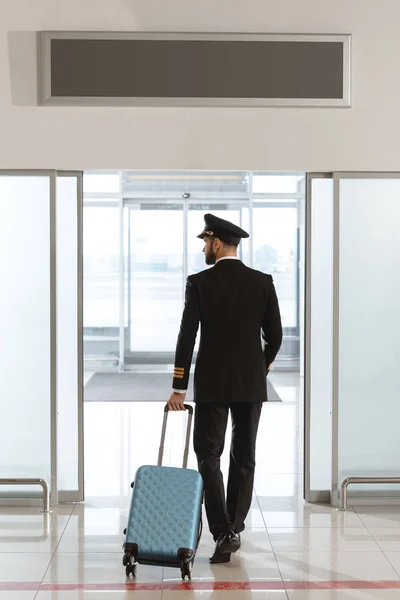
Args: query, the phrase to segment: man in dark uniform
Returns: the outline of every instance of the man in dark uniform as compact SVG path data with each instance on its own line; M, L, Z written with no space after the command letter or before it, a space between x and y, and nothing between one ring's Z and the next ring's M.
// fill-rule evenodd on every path
M172 394L168 403L170 410L183 410L196 336L201 322L201 337L194 378L195 406L194 447L204 484L205 504L210 530L216 543L215 551L210 558L211 563L228 562L232 553L240 548L240 537L252 500L255 465L256 436L263 402L267 401L266 377L282 343L282 331L279 307L272 277L247 267L237 258L237 248L241 239L249 237L245 231L229 222L207 213L204 230L198 237L205 240L204 252L207 264L213 268L188 277L184 310L177 344ZM220 462L223 451L229 410L232 418L232 438L229 475L226 500Z

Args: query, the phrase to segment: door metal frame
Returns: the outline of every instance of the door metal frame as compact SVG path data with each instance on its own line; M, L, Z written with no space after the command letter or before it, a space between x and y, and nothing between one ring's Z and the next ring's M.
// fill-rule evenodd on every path
M124 368L125 354L125 261L124 259L125 255L124 216L124 208L123 185L123 172L119 170L119 260L120 266L119 289L119 371L123 372Z
M333 179L333 173L314 172L306 173L306 203L305 248L305 314L304 325L305 331L304 342L305 346L304 351L304 358L305 362L304 369L304 485L304 499L308 502L329 502L331 493L327 490L310 490L310 450L311 398L311 321L312 317L311 294L311 284L312 278L311 267L312 245L312 238L311 234L312 230L312 179Z
M78 417L78 490L62 490L58 492L58 496L59 502L82 502L84 499L84 397L84 357L83 334L83 171L56 171L56 177L63 177L76 178L77 182L77 258L77 363L77 395L78 409L77 413Z

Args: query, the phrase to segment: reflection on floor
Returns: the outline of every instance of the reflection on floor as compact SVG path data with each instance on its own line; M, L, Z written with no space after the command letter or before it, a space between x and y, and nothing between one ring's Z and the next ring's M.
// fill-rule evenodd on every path
M351 598L367 600L400 598L400 507L357 507L345 514L324 506L306 505L302 499L302 402L299 379L293 375L273 374L274 383L284 402L265 406L260 427L257 472L253 505L240 551L228 565L210 566L207 559L212 547L211 537L205 530L195 564L191 583L181 584L178 570L140 566L136 583L127 583L121 562L123 537L122 532L126 524L131 489L130 483L139 464L156 462L163 404L90 403L85 407L86 459L86 503L81 505L63 505L49 516L47 529L44 517L33 510L0 508L0 600L81 600L85 599L118 600L131 598L141 600L241 600L256 598L302 600L339 600ZM182 414L173 414L170 420L165 464L180 464L185 422ZM229 447L228 443L223 461L226 472ZM192 453L191 465L196 466Z
M142 464L154 464L157 459L164 405L160 403L100 403L90 402L85 405L85 461L87 470L86 497L127 503L129 499L130 489L129 484L137 468ZM302 431L303 410L300 395L299 377L294 374L273 374L271 380L283 402L264 405L259 431L257 452L258 462L255 486L258 497L281 498L293 497L301 491L303 458ZM169 419L164 464L181 465L186 423L185 414L172 414ZM222 462L226 469L228 463L230 439L228 435ZM196 460L192 450L189 465L196 469ZM165 391L168 400L169 390Z

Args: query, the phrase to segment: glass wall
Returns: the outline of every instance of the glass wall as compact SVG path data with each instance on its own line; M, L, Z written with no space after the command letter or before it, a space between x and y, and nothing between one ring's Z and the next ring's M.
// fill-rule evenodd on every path
M81 236L80 217L82 197L81 173L35 172L0 172L0 270L1 275L0 316L1 345L0 358L0 478L21 479L45 479L49 483L51 505L56 507L58 500L83 500L82 418L82 371L80 277ZM42 495L42 489L31 486L16 486L8 488L1 486L0 495L10 498L18 498L25 504Z
M400 471L400 450L398 429L400 376L398 365L400 326L399 315L400 281L400 178L361 176L355 175L351 177L341 176L338 182L339 237L338 246L339 255L338 342L337 354L338 362L337 418L338 422L338 480L339 486L344 477L357 475L370 476L398 475ZM393 486L378 485L371 490L378 494L400 492ZM366 485L353 490L358 496L371 491Z
M51 335L51 292L52 284L50 267L51 263L51 221L55 214L54 208L51 204L51 190L52 180L50 175L27 176L19 175L8 176L0 174L0 271L1 275L0 318L1 343L0 350L0 477L10 478L31 477L52 481L52 453L51 418L55 401L51 367L54 348ZM11 490L1 487L0 492L11 496L33 494L32 488Z

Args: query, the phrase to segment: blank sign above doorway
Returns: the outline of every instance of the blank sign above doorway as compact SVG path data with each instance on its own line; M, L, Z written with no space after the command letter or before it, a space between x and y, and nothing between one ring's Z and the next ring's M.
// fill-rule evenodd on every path
M41 104L61 105L144 106L313 106L345 107L350 105L350 35L207 34L44 32L39 35L42 69Z

